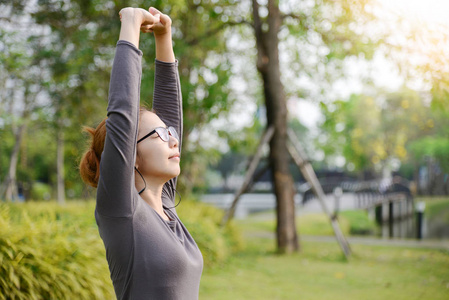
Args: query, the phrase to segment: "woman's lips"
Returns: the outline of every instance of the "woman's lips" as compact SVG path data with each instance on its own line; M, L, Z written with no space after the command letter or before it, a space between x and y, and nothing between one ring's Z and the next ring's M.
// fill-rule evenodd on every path
M169 157L169 159L171 159L178 160L179 162L180 158L180 154L176 154Z

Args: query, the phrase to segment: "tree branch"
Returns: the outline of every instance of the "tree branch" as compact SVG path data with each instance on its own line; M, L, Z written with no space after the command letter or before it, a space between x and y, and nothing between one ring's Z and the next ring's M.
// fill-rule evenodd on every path
M297 14L290 13L288 14L281 14L281 19L291 18L301 20L301 16L297 15Z
M254 0L252 1L253 5L253 16L254 22L253 27L255 31L256 40L263 40L262 21L259 14L259 5L257 1L258 0Z
M259 71L264 70L268 61L267 51L265 43L266 38L262 28L263 22L260 17L259 12L259 5L257 0L252 0L253 6L253 18L254 22L253 27L255 32L257 51L258 52L257 57L257 67Z
M200 41L204 39L215 35L227 27L243 25L245 25L243 24L250 25L252 28L253 24L247 20L243 20L239 22L229 22L223 23L219 26L215 28L209 30L200 36L193 38L192 39L187 41L186 44L192 46L197 45Z
M269 29L268 33L271 41L277 40L277 38L282 21L281 14L278 5L275 0L268 0L268 7L269 15L268 19Z
M300 24L304 29L309 30L311 29L311 27L305 24L307 23L303 22L305 21L306 17L305 15L300 15L292 13L288 13L290 14L281 14L280 17L282 21L289 18L296 20L298 20Z

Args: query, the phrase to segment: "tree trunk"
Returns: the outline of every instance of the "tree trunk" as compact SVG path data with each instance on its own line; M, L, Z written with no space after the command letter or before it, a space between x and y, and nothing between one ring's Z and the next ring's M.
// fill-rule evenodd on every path
M13 201L18 200L18 188L16 179L17 169L19 154L23 137L29 118L31 101L30 96L30 92L28 83L25 83L24 97L23 108L20 125L15 129L16 126L13 123L13 130L15 138L15 142L10 158L9 164L8 173L0 189L0 198L4 196L7 201ZM14 94L17 90L12 90L11 95L11 99L14 99ZM12 103L11 105L11 115L12 113Z
M20 146L22 142L22 138L26 128L26 122L25 122L19 126L15 134L15 143L10 157L10 161L7 175L1 189L1 195L4 195L5 199L10 202L18 200L17 186L16 177L18 160L19 154Z
M269 13L264 25L259 15L259 7L257 0L253 0L253 7L254 27L258 52L257 63L257 67L263 79L265 102L267 110L267 126L274 125L275 131L274 135L270 142L270 154L269 158L275 195L277 200L277 243L278 251L284 253L291 253L299 250L299 245L295 225L294 184L293 179L289 170L289 153L287 147L287 110L286 99L284 89L280 79L280 70L278 44L279 44L278 35L282 19L277 2L273 0L268 0L268 9Z
M57 200L60 205L64 205L65 203L65 196L64 175L64 139L63 128L61 124L63 122L58 122L57 135Z

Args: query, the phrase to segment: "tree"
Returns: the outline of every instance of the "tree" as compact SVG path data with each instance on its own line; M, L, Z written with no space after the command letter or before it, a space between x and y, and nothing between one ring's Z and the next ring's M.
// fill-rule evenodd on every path
M350 24L356 21L361 23L366 22L369 17L364 11L365 5L368 1L361 1L357 3L353 1L317 1L311 5L294 1L287 3L280 3L280 1L268 0L267 5L262 5L256 0L252 0L252 7L253 18L252 23L255 35L257 48L257 68L262 78L265 102L267 110L267 126L274 125L275 133L270 143L270 163L277 202L277 243L279 251L288 253L299 250L295 224L294 193L293 179L289 171L289 156L287 148L287 114L286 95L282 81L279 50L282 45L279 38L283 29L286 28L288 33L285 44L289 45L289 39L318 48L322 47L326 48L323 61L317 50L318 64L323 63L332 67L330 63L338 64L346 55L357 54L362 52L370 56L375 43L368 39L366 43L361 43L361 34L350 30ZM306 69L306 61L301 59L300 53L303 48L297 47L289 52L296 60L296 67L303 68L299 72L309 74L313 73L310 69ZM290 93L301 94L296 89L290 89ZM327 25L335 26L333 31L329 29ZM279 8L283 4L284 12ZM327 80L333 80L328 76Z
M31 30L24 30L23 23L27 20L22 11L18 13L13 13L11 8L9 16L2 21L5 28L13 28L9 30L2 29L0 33L1 40L0 47L2 49L0 57L3 87L0 99L1 107L5 110L1 112L3 121L10 126L14 139L14 144L11 150L9 158L9 166L5 177L0 187L0 197L4 198L8 201L18 201L17 171L19 152L21 148L24 135L32 112L39 107L39 103L38 98L42 90L40 83L42 80L42 72L38 66L29 67L35 60L38 47L29 48L30 41L37 35L41 34L41 28L34 28Z
M406 162L409 156L407 149L411 142L433 133L435 129L435 122L430 109L417 92L403 87L403 90L394 93L378 92L373 95L352 95L348 101L335 101L335 110L331 111L324 108L325 120L321 127L326 134L326 140L321 145L327 156L342 155L345 159L345 166L350 171L356 171L369 170L375 173L382 173L389 178L391 171L397 171L401 162Z
M265 99L265 103L267 108L267 126L274 125L275 131L273 137L270 142L270 153L269 157L277 203L277 238L278 250L289 253L297 251L299 247L295 223L294 188L293 179L289 170L289 160L288 151L286 143L287 139L287 110L285 94L281 81L280 75L279 56L279 43L278 36L282 20L278 4L272 0L268 1L268 17L265 24L262 20L259 13L259 5L257 0L253 0L253 25L255 33L257 46L257 68L261 75L263 82ZM268 25L268 31L262 28L264 24Z

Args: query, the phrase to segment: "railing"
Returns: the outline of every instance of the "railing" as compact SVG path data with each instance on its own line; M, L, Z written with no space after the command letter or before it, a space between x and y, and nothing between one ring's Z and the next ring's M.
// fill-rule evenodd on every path
M326 180L321 183L323 190L326 194L334 194L336 202L338 199L338 195L334 193L338 187L340 189L339 193L344 192L354 194L354 209L367 210L375 215L377 223L382 226L382 236L391 238L396 237L412 237L414 230L414 200L409 189L406 184L397 180L392 182L380 181L350 181ZM303 193L303 204L314 198L311 189L306 189Z

